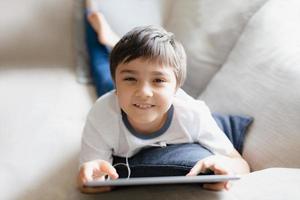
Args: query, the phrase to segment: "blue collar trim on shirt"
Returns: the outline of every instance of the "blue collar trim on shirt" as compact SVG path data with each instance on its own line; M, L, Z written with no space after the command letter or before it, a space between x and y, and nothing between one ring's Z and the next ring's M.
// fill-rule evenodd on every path
M122 109L121 111L123 123L124 123L126 127L129 131L131 133L135 136L141 139L152 139L157 137L161 135L170 127L173 116L174 111L174 107L172 104L171 106L167 112L167 117L166 121L162 127L158 130L152 133L148 134L143 134L136 131L132 126L129 121L127 117L127 115Z

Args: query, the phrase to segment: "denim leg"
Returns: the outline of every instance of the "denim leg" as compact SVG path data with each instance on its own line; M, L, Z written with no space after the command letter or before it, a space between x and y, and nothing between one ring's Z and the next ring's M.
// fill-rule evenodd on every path
M97 36L97 34L93 29L85 17L85 31L87 48L90 59L91 74L95 85L98 96L101 96L107 92L111 91L114 87L110 72L109 63L109 52L106 46L103 45L99 43Z

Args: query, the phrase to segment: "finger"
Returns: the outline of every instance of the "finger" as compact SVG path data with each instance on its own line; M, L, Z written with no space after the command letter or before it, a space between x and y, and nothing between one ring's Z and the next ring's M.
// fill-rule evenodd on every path
M187 176L195 176L199 174L202 169L203 163L203 161L198 161L189 172L189 173L185 175Z
M212 166L212 170L213 170L215 174L221 175L225 175L230 174L230 171L227 169L217 164L215 164Z
M106 173L102 171L98 168L94 169L93 170L93 176L92 174L93 180L98 179L100 179L106 175Z
M78 175L77 179L78 185L80 188L84 186L84 185L87 181L83 174L83 170L81 169Z
M215 164L214 163L209 161L205 161L204 163L203 161L203 166L201 171L202 173L206 173L210 170L214 171L214 166Z
M203 184L202 188L203 187L205 189L216 191L222 190L225 189L226 182L219 182L221 183L207 184Z
M84 182L88 182L93 180L93 175L95 166L84 166L82 172L83 179L86 181Z
M81 172L83 183L89 182L95 180L100 179L104 176L104 172L103 174L100 169L99 164L98 162L90 162L84 165L83 166Z
M195 176L199 174L200 173L206 173L208 169L210 169L212 167L213 163L209 161L205 160L207 161L198 161L197 163L190 171L187 175L188 176Z
M117 179L119 176L116 170L110 163L106 161L102 161L100 166L100 170L106 174L113 179Z
M225 189L228 190L233 186L231 185L233 185L231 181L227 181L229 182L225 183Z
M80 190L81 192L86 193L97 193L104 192L108 192L112 190L112 188L108 186L103 186L105 187L81 187Z
M91 168L89 168L85 166L84 166L80 169L78 177L78 183L80 187L84 186L88 181L92 181L93 180L92 173L93 173Z

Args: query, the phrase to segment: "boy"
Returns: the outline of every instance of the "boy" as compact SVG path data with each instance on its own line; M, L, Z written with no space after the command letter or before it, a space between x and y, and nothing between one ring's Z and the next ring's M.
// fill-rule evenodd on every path
M209 169L213 170L215 174L248 173L249 167L222 131L218 127L205 103L190 97L180 89L186 76L186 56L182 45L174 39L173 35L161 28L151 26L135 28L123 37L112 50L110 60L110 70L116 89L99 98L88 115L82 139L82 149L80 159L80 169L78 177L79 186L82 192L102 192L111 190L110 187L89 188L84 186L86 182L95 179L104 180L106 175L113 179L117 179L118 175L112 164L112 155L124 157L131 157L143 148L163 143L172 144L198 142L215 154L199 161L187 175L194 176ZM203 184L204 188L215 190L229 189L230 182L223 182L212 184Z

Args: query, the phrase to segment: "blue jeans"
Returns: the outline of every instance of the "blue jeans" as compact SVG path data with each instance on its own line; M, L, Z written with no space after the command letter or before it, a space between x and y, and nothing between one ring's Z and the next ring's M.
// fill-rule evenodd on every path
M99 43L98 39L97 34L87 20L86 15L85 16L85 38L87 46L87 49L90 59L91 74L96 88L97 94L99 96L101 96L107 92L111 91L114 87L113 81L111 77L109 63L109 51L106 46L103 45Z

